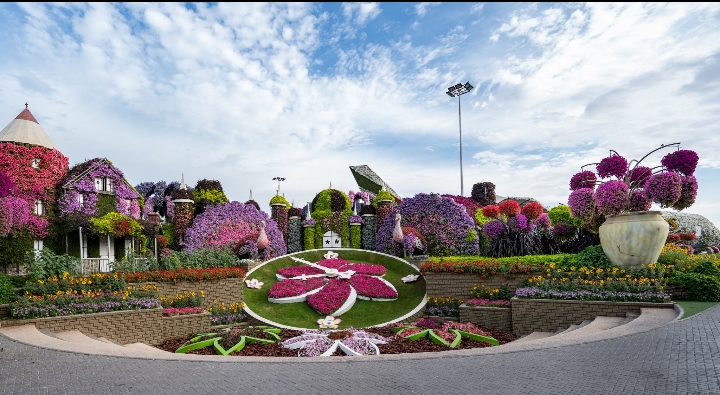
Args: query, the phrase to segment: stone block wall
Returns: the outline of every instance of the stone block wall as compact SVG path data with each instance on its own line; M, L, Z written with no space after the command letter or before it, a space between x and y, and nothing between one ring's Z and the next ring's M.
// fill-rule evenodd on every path
M103 337L122 344L126 344L140 342L153 345L161 343L163 339L162 309L149 309L147 310L138 310L118 311L92 314L17 320L6 320L0 321L2 327L34 324L37 329L48 329L53 332L61 332L75 330L98 337Z
M139 287L149 285L157 286L159 295L160 296L166 297L193 291L198 294L204 290L205 297L203 301L203 307L207 308L213 305L213 301L220 303L230 304L243 301L243 279L239 278L229 278L227 279L193 282L186 281L177 283L159 282L134 283L129 285Z
M566 328L571 325L581 323L585 320L592 320L598 316L625 317L627 313L640 314L642 308L674 308L674 303L613 302L540 299L522 299L512 298L512 329L515 335L520 336L537 331L554 332L561 328Z
M180 337L191 336L200 333L205 333L210 332L211 324L210 317L211 315L208 311L203 313L173 316L167 317L162 317L162 326L163 340Z
M426 282L426 292L429 297L436 296L454 297L464 300L471 298L471 291L476 284L479 287L484 286L491 289L498 288L504 284L508 284L514 291L529 275L518 275L513 279L509 279L502 276L490 276L482 279L478 274L468 273L437 273L429 272L424 275Z
M460 315L459 320L460 323L465 323L469 322L479 326L492 329L496 329L508 331L512 331L512 308L484 307L476 307L463 304L459 308Z

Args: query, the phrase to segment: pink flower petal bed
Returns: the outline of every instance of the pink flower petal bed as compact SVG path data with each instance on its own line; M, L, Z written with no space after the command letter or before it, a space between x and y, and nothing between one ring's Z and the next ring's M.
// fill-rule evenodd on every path
M275 283L271 288L268 295L269 298L276 299L297 296L301 295L321 287L327 283L327 280L322 278L312 278L304 281L289 279Z
M322 270L314 267L308 266L302 265L304 266L293 266L277 270L277 273L287 278L299 277L303 275L315 275L325 273Z
M336 311L341 307L351 294L351 288L348 282L335 279L329 281L329 283L320 291L307 297L307 303L316 311L321 314L326 315L330 314ZM285 280L289 282L293 280Z
M356 274L348 280L350 284L356 291L358 295L372 298L383 299L394 299L398 297L398 293L383 281L375 277L363 274Z

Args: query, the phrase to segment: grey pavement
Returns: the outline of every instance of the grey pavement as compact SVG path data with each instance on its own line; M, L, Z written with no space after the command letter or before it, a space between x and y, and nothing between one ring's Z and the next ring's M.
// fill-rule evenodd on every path
M337 362L309 362L185 361L145 359L81 354L29 346L0 335L0 394L135 394L142 393L165 394L212 394L233 393L256 394L349 394L402 393L434 394L457 393L480 394L720 394L720 305L695 316L646 332L605 340L569 346L498 354L456 355L445 353L440 357L412 358L398 360L337 358Z

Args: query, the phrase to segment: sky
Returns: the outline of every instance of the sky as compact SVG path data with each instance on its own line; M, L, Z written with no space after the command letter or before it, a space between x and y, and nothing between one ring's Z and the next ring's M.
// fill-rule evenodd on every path
M220 180L230 200L247 201L250 189L265 211L278 186L273 177L283 177L281 192L300 207L330 185L343 191L358 190L348 166L368 165L404 198L423 192L460 194L458 100L444 94L450 85L469 82L476 88L461 98L464 195L469 196L474 182L495 182L498 196L532 196L549 208L568 201L570 177L586 164L598 162L613 149L629 159L638 159L662 144L681 142L682 148L695 150L700 155L698 200L687 212L701 214L720 226L720 42L720 4L493 3L147 4L1 4L0 12L0 123L10 123L28 102L33 114L72 165L94 157L106 157L122 170L132 186L145 181L179 181L182 172L188 185L205 178ZM646 164L657 166L666 150L648 157Z

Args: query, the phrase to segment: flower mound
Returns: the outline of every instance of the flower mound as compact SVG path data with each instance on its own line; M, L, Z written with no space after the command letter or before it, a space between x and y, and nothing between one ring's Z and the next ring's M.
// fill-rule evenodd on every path
M536 220L544 212L544 208L540 203L536 202L530 202L521 208L521 213L526 216L528 220Z
M649 167L643 166L638 166L629 171L630 180L630 184L635 183L639 185L643 185L648 178L652 175L652 171Z
M574 191L583 188L587 188L594 189L597 178L594 172L590 171L583 171L576 174L571 178L570 183L570 189Z
M235 202L211 205L201 214L195 218L191 227L187 230L184 241L186 249L190 252L203 247L208 247L220 249L224 247L234 248L249 235L259 232L263 220L266 224L265 231L270 243L261 256L264 259L268 259L286 254L286 248L282 235L275 221L271 220L267 213L255 209L252 205Z
M630 196L628 206L629 210L633 212L646 211L650 210L652 203L647 197L643 190L633 190Z
M551 222L548 214L547 213L543 213L534 221L533 222L536 227L543 230L548 230L551 226Z
M483 231L488 238L494 239L500 237L505 230L505 225L502 221L498 220L493 220L483 225Z
M535 228L532 222L528 220L526 216L522 214L518 214L508 219L508 226L511 230L522 233L530 233Z
M623 178L627 172L628 168L628 164L627 160L623 157L618 155L612 155L601 160L601 162L596 166L598 175L602 178L607 178L611 176L614 176L618 178Z
M392 235L394 227L395 212L402 215L402 226L415 228L427 241L427 254L432 255L477 255L479 248L477 237L475 233L475 219L469 216L465 208L457 203L453 199L434 194L428 194L420 193L411 198L404 199L401 204L385 217L377 233L377 251L395 255L402 254L402 247L394 241Z
M509 217L516 215L520 212L520 207L517 201L513 200L505 200L499 204L499 208L501 213Z
M683 183L682 177L679 174L670 172L661 172L650 177L646 182L644 188L647 198L659 204L664 208L672 206L677 201L681 198Z
M291 349L298 349L298 357L309 357L328 356L333 354L338 347L347 355L351 356L364 355L376 355L380 353L375 344L384 344L390 341L390 339L371 333L350 328L342 331L322 332L315 330L305 331L302 335L289 339L282 343L283 347Z
M482 208L482 212L483 216L490 218L497 218L500 214L500 208L496 205L489 205Z
M678 151L669 153L661 159L661 164L666 167L670 171L675 171L683 174L687 176L691 176L693 175L699 160L698 156L694 151L688 150L678 150Z
M621 213L627 205L629 192L627 184L621 181L613 180L615 181L609 181L599 186L596 193L596 206L599 212L604 215L616 215Z

